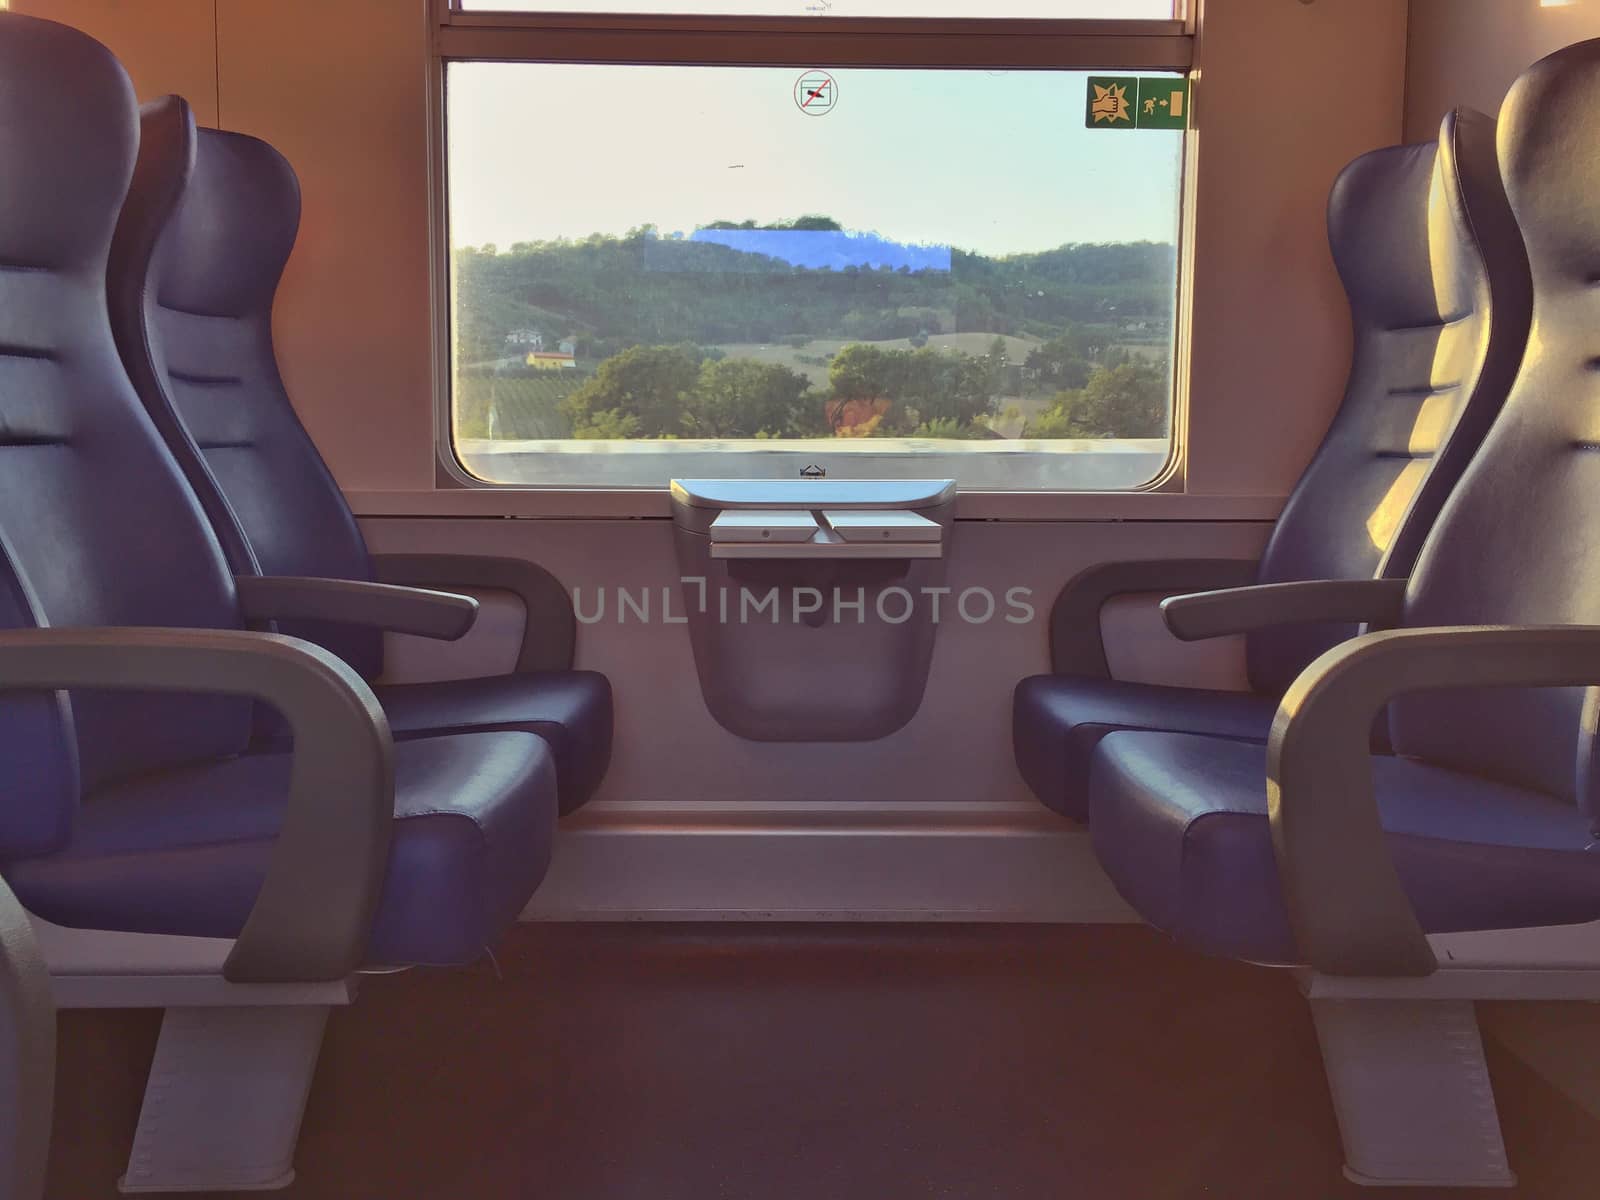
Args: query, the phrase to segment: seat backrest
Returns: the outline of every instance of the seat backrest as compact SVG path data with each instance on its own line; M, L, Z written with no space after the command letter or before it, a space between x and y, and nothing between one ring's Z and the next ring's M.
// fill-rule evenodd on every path
M1442 505L1500 410L1526 342L1530 305L1527 262L1501 186L1495 154L1495 120L1474 111L1459 110L1446 116L1437 142L1386 148L1363 155L1344 168L1330 194L1328 224L1331 248L1350 306L1355 341L1345 397L1316 455L1294 490L1263 554L1258 581L1406 576ZM1357 632L1351 625L1283 627L1251 634L1247 649L1250 681L1257 690L1277 695L1315 656Z
M274 355L271 318L276 289L295 242L300 216L299 182L286 160L267 143L247 135L197 128L187 103L168 96L143 107L140 155L111 260L110 297L118 344L137 392L201 500L236 573L371 579L369 554L350 509L289 401ZM382 671L382 634L359 626L280 622L279 631L322 644L370 679Z
M1533 324L1526 355L1500 417L1446 506L1411 575L1404 624L1600 624L1600 365L1600 109L1600 39L1570 46L1532 65L1513 85L1500 112L1499 153L1506 192L1526 243L1534 290ZM1581 690L1499 690L1419 693L1398 699L1389 711L1397 751L1584 801L1579 761Z
M127 381L106 316L105 272L112 235L134 163L139 130L137 106L128 77L105 46L63 25L0 10L0 627L139 625L237 628L237 601L221 548ZM173 763L238 752L248 742L250 703L210 697L77 692L68 703L49 697L0 696L0 859L44 852L65 844L79 794L110 778Z

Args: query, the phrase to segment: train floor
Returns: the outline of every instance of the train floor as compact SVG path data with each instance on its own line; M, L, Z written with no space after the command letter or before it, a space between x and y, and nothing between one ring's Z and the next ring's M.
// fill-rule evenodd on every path
M497 960L458 970L417 970L365 980L357 1004L333 1014L304 1124L290 1200L1064 1200L1159 1200L1484 1195L1420 1190L1379 1193L1342 1180L1337 1134L1307 1007L1287 974L1190 955L1140 927L1100 926L520 925L496 950ZM160 1017L155 1012L64 1012L50 1200L110 1200L126 1157ZM1600 1171L1600 1124L1491 1040L1490 1059L1518 1188L1501 1196L1592 1197Z

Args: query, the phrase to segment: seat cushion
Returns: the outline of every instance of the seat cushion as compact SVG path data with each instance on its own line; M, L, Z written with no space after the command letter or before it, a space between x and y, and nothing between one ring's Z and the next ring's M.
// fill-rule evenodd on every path
M1227 738L1267 741L1278 700L1253 693L1174 687L1060 675L1042 675L1024 679L1014 690L1013 740L1016 763L1025 781L1044 804L1064 815L1080 821L1089 819L1089 772L1091 756L1099 740L1117 728L1192 732Z
M4 874L26 907L47 920L74 927L217 937L238 935L264 877L287 799L290 754L264 753L156 773L106 786L84 799L69 847L58 854L6 863ZM552 752L538 737L522 733L485 733L396 744L395 825L388 870L366 960L372 964L445 964L471 961L512 922L538 886L548 865L555 820L555 778Z
M1214 954L1271 963L1299 961L1280 885L1267 810L1265 745L1172 733L1115 732L1100 740L1092 761L1090 823L1096 854L1117 888L1148 922L1193 948ZM1552 797L1409 760L1375 755L1372 762L1375 795L1397 871L1424 930L1431 932L1527 927L1588 921L1600 917L1600 848L1593 849L1587 820L1574 805Z
M378 685L374 688L397 740L447 733L512 730L535 733L547 742L554 754L561 814L569 813L591 798L608 769L612 743L613 707L610 683L604 675L587 670L506 675L426 683Z

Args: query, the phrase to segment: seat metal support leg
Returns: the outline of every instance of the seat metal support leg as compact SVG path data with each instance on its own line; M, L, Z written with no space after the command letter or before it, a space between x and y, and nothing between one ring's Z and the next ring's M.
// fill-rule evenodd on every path
M1473 1003L1465 1000L1311 999L1311 1006L1344 1146L1346 1176L1358 1184L1381 1186L1507 1187L1516 1183L1507 1158Z
M122 1192L253 1191L283 1188L294 1180L293 1155L328 1013L327 1006L168 1008L165 1013L126 1174L118 1183Z

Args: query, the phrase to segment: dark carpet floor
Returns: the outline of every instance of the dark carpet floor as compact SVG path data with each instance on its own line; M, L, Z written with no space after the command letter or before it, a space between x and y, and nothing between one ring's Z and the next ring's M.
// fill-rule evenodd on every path
M293 1200L921 1200L1121 1200L1445 1196L1439 1191L1370 1192L1342 1181L1337 1137L1306 1006L1285 974L1190 956L1138 927L676 926L520 926L499 950L502 979L486 966L456 971L419 971L369 980L354 1008L334 1013L302 1135ZM158 1013L63 1013L51 1200L98 1200L115 1196L157 1030ZM1495 1194L1557 1199L1600 1194L1600 1125L1491 1042L1491 1063L1519 1189Z

